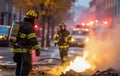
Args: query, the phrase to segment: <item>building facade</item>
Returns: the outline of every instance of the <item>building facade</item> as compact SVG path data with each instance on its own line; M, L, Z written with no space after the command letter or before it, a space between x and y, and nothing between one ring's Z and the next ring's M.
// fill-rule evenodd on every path
M90 3L90 11L93 13L94 12L97 20L102 21L108 21L110 24L113 19L115 15L115 11L116 12L116 15L118 15L118 8L117 9L115 8L119 6L117 6L117 1L120 1L120 0L92 0ZM114 10L117 10L117 13L116 11Z
M11 8L10 1L8 0L0 0L0 25L8 25L9 24L9 20L11 16Z
M12 21L17 20L19 20L19 14L20 16L19 11L17 11L17 7L11 3L11 0L0 0L0 25L11 25L12 23Z
M114 16L116 17L120 17L120 0L116 0L116 3Z

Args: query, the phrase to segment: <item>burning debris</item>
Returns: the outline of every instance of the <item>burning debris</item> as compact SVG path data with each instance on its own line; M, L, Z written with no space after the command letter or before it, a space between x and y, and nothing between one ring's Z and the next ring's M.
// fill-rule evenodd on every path
M70 61L70 65L66 66L65 71L60 74L60 76L120 76L120 72L119 74L115 69L111 68L101 71L98 70L97 72L96 70L101 68L96 68L99 66L93 63L95 62L91 63L91 61L87 60L88 54L89 53L85 51L82 57L77 57L73 60L75 61Z
M64 75L63 71L62 74L59 76L83 76L83 74L76 72L72 70L67 71Z
M109 68L109 69L102 71L97 71L93 74L89 75L86 73L86 74L82 72L76 72L72 70L67 71L65 74L63 73L62 72L60 76L120 76L120 73L119 73L115 70L113 68Z
M85 71L89 69L91 69L91 70L95 68L96 67L92 65L83 58L81 57L76 57L74 61L72 62L71 60L70 65L71 66L67 66L65 70L65 72L70 70L71 69L77 72L81 72Z
M119 73L115 70L113 68L109 68L109 69L102 71L98 71L91 76L120 76L120 73Z
M82 72L90 70L92 71L96 69L94 68L96 68L94 64L90 63L86 58L88 56L88 52L86 51L85 51L83 56L82 57L78 56L72 61L70 61L70 65L66 67L65 71L63 72L65 73L70 70L72 69L73 71L78 72Z

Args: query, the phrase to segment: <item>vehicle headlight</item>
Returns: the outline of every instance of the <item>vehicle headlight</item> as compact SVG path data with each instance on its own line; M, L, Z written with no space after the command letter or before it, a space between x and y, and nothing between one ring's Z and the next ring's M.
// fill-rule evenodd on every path
M76 40L77 39L73 38L72 37L71 42L76 41Z
M2 39L2 35L0 35L1 40Z
M89 38L87 38L86 37L85 42L89 42Z
M5 40L7 40L7 37L4 35L0 35L0 39Z

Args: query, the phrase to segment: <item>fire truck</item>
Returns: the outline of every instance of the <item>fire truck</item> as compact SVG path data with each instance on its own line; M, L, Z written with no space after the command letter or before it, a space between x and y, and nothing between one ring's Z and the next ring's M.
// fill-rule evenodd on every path
M86 25L76 25L72 31L72 33L71 31L72 37L70 46L74 47L72 46L76 47L77 46L82 47L86 46L84 45L89 42L89 36L88 38L89 32L89 27Z

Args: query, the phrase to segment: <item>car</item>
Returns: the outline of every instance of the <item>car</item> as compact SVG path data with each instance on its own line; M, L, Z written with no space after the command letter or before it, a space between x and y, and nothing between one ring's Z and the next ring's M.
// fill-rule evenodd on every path
M8 47L9 45L8 37L9 35L9 28L5 26L3 26L1 27L0 25L0 47Z
M88 34L89 36L89 31L81 30L74 30L70 33L72 34L72 38L70 42L70 46L72 47L75 46L84 47L86 43L90 42L89 41L89 39Z

